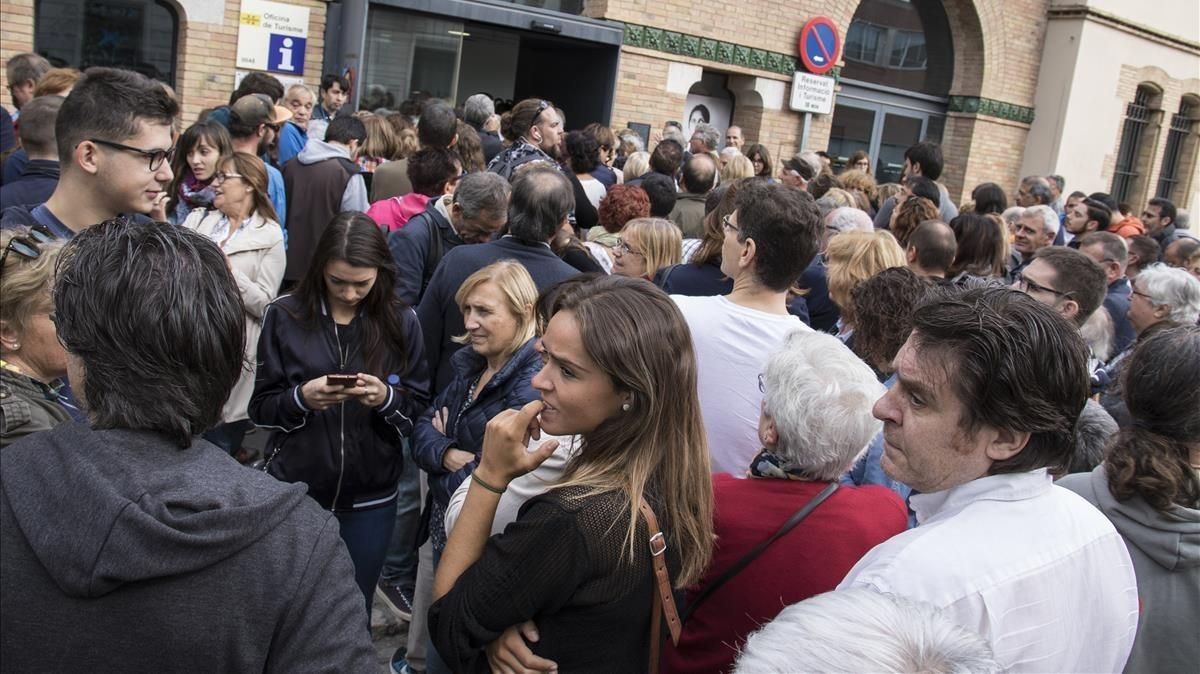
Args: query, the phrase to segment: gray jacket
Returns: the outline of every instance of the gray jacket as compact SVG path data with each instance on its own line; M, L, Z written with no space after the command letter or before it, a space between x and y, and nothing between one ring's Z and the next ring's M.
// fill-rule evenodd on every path
M94 430L83 424L69 422L19 441L0 452L0 597L0 661L5 671L196 672L362 672L379 670L351 561L340 538L337 520L305 495L305 486L282 483L267 474L240 466L217 447L197 438L186 450L152 431Z
M1109 490L1105 466L1101 464L1091 472L1068 475L1057 482L1059 486L1072 490L1093 504L1110 520L1126 542L1135 570L1141 609L1136 639L1124 672L1192 672L1200 661L1200 642L1195 631L1200 622L1200 510L1176 507L1167 513L1159 513L1137 495L1124 501L1117 501Z

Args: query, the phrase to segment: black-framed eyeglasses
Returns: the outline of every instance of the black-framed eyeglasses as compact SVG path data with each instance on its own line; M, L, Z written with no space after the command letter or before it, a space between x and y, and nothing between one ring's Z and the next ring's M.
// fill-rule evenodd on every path
M1047 292L1060 297L1070 297L1072 293L1066 293L1058 291L1052 288L1047 287L1029 279L1022 273L1016 274L1016 282L1019 288L1026 292L1033 291Z
M149 170L154 173L161 167L164 162L172 161L176 152L176 148L172 147L166 150L146 150L106 140L93 138L89 138L87 141L111 148L141 155L147 158L149 163Z
M732 213L726 215L722 217L722 225L724 229L732 233L737 233L741 230L737 225L733 224L732 219Z

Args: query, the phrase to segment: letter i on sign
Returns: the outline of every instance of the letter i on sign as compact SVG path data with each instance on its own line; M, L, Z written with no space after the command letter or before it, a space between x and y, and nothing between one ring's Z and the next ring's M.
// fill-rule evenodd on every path
M279 54L280 60L278 68L281 70L293 71L294 67L292 63L292 49L294 42L292 38L285 38L282 43L279 49Z

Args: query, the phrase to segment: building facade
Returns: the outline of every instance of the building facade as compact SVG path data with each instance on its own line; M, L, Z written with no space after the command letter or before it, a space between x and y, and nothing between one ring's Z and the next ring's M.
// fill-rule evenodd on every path
M735 3L701 3L679 0L276 0L309 10L303 74L292 78L314 84L324 69L353 75L354 106L396 109L406 100L435 97L458 103L481 91L503 102L534 96L554 101L566 113L568 129L596 121L647 132L670 120L740 126L748 142L761 142L777 160L803 149L827 149L837 166L856 150L868 151L880 182L898 178L904 148L921 139L940 141L947 161L942 181L958 202L979 182L994 181L1014 192L1022 174L1065 175L1069 190L1112 192L1138 209L1151 196L1166 195L1183 208L1200 204L1197 158L1200 144L1200 2L1163 0L1149 16L1135 0L752 0ZM106 40L142 41L123 56L172 83L183 98L186 123L206 107L225 103L238 75L238 35L253 22L258 0L177 0L125 0L105 14L102 3L80 0L0 0L1 57L33 49L78 66L100 53ZM832 109L826 114L805 114L791 110L793 72L804 69L796 46L802 25L818 15L831 20L842 43L831 76L837 81Z

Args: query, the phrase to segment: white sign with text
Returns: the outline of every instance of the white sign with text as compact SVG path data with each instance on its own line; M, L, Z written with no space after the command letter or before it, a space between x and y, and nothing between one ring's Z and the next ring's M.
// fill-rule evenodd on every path
M832 110L833 106L835 83L834 78L796 71L793 78L790 102L790 108L795 111L822 114L829 114Z

